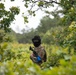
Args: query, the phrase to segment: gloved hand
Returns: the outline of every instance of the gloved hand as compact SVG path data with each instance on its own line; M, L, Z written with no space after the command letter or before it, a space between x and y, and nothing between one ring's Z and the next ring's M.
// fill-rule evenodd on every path
M30 45L29 50L32 50L32 47Z

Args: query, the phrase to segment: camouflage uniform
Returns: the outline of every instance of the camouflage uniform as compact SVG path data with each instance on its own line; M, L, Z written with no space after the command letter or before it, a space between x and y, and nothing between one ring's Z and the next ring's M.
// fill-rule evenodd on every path
M44 55L46 54L45 48L44 50L44 47L40 46L38 47L34 47L34 51L35 49L36 53L39 53L37 54L41 57L42 61L43 62L45 62L46 57L45 59ZM34 63L41 64L43 63L39 63L36 62L36 58L34 54L32 53L30 57Z

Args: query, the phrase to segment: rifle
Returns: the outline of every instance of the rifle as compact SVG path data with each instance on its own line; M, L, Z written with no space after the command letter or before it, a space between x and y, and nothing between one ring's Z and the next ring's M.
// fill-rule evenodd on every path
M30 46L29 50L33 51L33 52L37 59L37 62L42 62L42 60L40 56L39 56L35 50L32 50L34 49Z

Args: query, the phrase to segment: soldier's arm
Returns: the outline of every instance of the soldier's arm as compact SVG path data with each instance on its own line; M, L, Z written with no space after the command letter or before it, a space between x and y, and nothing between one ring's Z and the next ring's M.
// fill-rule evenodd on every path
M45 54L44 49L42 49L39 53L40 57L43 59Z

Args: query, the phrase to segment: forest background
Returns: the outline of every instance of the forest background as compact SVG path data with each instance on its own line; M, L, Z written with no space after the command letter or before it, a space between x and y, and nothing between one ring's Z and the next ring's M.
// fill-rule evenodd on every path
M2 75L6 74L5 75L25 75L43 75L41 74L48 75L75 75L76 73L76 38L76 0L24 0L25 4L24 5L27 9L31 4L30 10L28 10L29 16L35 16L36 11L39 10L41 10L48 14L46 15L41 19L39 24L37 28L35 29L32 28L28 30L24 29L23 29L21 34L19 33L17 33L11 29L10 28L11 23L15 20L15 15L18 15L20 12L19 8L14 6L9 9L9 11L5 9L5 7L3 3L0 3L0 51L0 74ZM44 70L42 72L39 68L39 67L33 64L32 63L29 58L30 51L28 49L31 44L31 39L32 39L34 35L40 35L42 40L42 42L45 47L47 51L48 57L47 62L43 64L43 66ZM54 4L58 4L58 5L57 9L53 11L48 11L42 9L44 9L51 8L49 7L54 7ZM23 16L25 23L28 23L28 16L26 15ZM34 10L33 11L33 7L36 5L38 7L37 10ZM50 16L51 14L53 17L52 19ZM62 9L58 10L58 8L59 7ZM28 61L24 61L28 59L30 60ZM13 61L14 63L10 62ZM25 72L26 70L27 72L27 73ZM15 0L10 0L13 1ZM27 65L24 64L26 63ZM46 73L44 72L47 71ZM11 69L10 67L11 65ZM17 69L16 67L17 65ZM7 72L6 70L7 68Z

